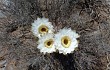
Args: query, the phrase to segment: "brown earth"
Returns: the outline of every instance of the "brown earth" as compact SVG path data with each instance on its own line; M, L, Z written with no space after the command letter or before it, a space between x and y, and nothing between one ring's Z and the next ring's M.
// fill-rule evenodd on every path
M110 7L105 0L0 0L0 70L110 70L110 20ZM78 50L74 51L74 53L66 55L66 56L62 54L56 53L49 54L43 55L37 48L37 43L38 39L34 37L31 31L31 23L39 17L44 17L48 18L52 22L54 26L56 31L57 31L62 28L66 27L70 27L74 30L76 30L79 35L82 35L79 39L80 43L79 44Z

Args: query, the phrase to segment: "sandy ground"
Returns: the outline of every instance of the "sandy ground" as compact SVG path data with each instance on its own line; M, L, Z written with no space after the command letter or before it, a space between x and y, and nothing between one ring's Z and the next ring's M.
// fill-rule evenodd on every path
M0 0L0 70L110 70L110 11L109 0L105 1L106 0ZM74 31L75 29L80 36L81 34L81 36L78 40L80 41L78 49L71 54L65 55L57 53L48 54L44 55L37 49L37 44L38 38L34 37L31 31L31 23L39 17L44 17L49 18L49 22L50 20L54 26L56 31L57 31L62 28L67 27L71 27Z

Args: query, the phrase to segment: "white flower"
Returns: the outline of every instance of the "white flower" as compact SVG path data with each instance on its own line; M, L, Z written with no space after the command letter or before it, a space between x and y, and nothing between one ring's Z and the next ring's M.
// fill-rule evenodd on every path
M36 18L38 19L33 22L35 23L32 23L32 31L35 36L39 38L48 33L53 33L53 27L51 23L52 22L48 22L50 21L46 18Z
M46 34L48 35L45 35L39 39L39 44L37 48L41 50L39 51L45 53L43 54L47 53L51 53L56 51L54 43L54 39L53 36L55 35L51 34Z
M58 48L59 53L68 54L66 53L71 53L76 49L74 48L78 47L78 42L76 38L80 37L79 36L76 32L71 30L72 29L67 29L65 28L61 30L55 35L55 45L57 50Z

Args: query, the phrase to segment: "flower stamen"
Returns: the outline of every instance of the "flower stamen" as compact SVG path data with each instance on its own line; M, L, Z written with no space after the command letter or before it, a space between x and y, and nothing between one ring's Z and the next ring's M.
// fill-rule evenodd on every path
M71 43L71 39L67 36L65 36L61 38L61 42L63 46L63 47L68 48L69 47Z
M44 34L48 33L48 27L44 25L41 25L38 30L39 30L39 33Z
M54 43L53 39L48 39L50 40L46 40L44 43L45 47L50 48L53 46L53 41Z

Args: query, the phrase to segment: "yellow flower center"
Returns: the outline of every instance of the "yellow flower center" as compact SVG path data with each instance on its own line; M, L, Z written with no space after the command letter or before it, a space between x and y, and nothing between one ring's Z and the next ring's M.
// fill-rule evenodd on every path
M67 36L65 36L61 38L61 44L64 46L62 47L68 48L69 47L71 43L71 39Z
M54 42L53 39L48 39L50 40L46 40L44 43L45 47L50 48L52 47Z
M38 30L39 30L39 33L44 34L48 33L48 27L44 25L41 25Z

